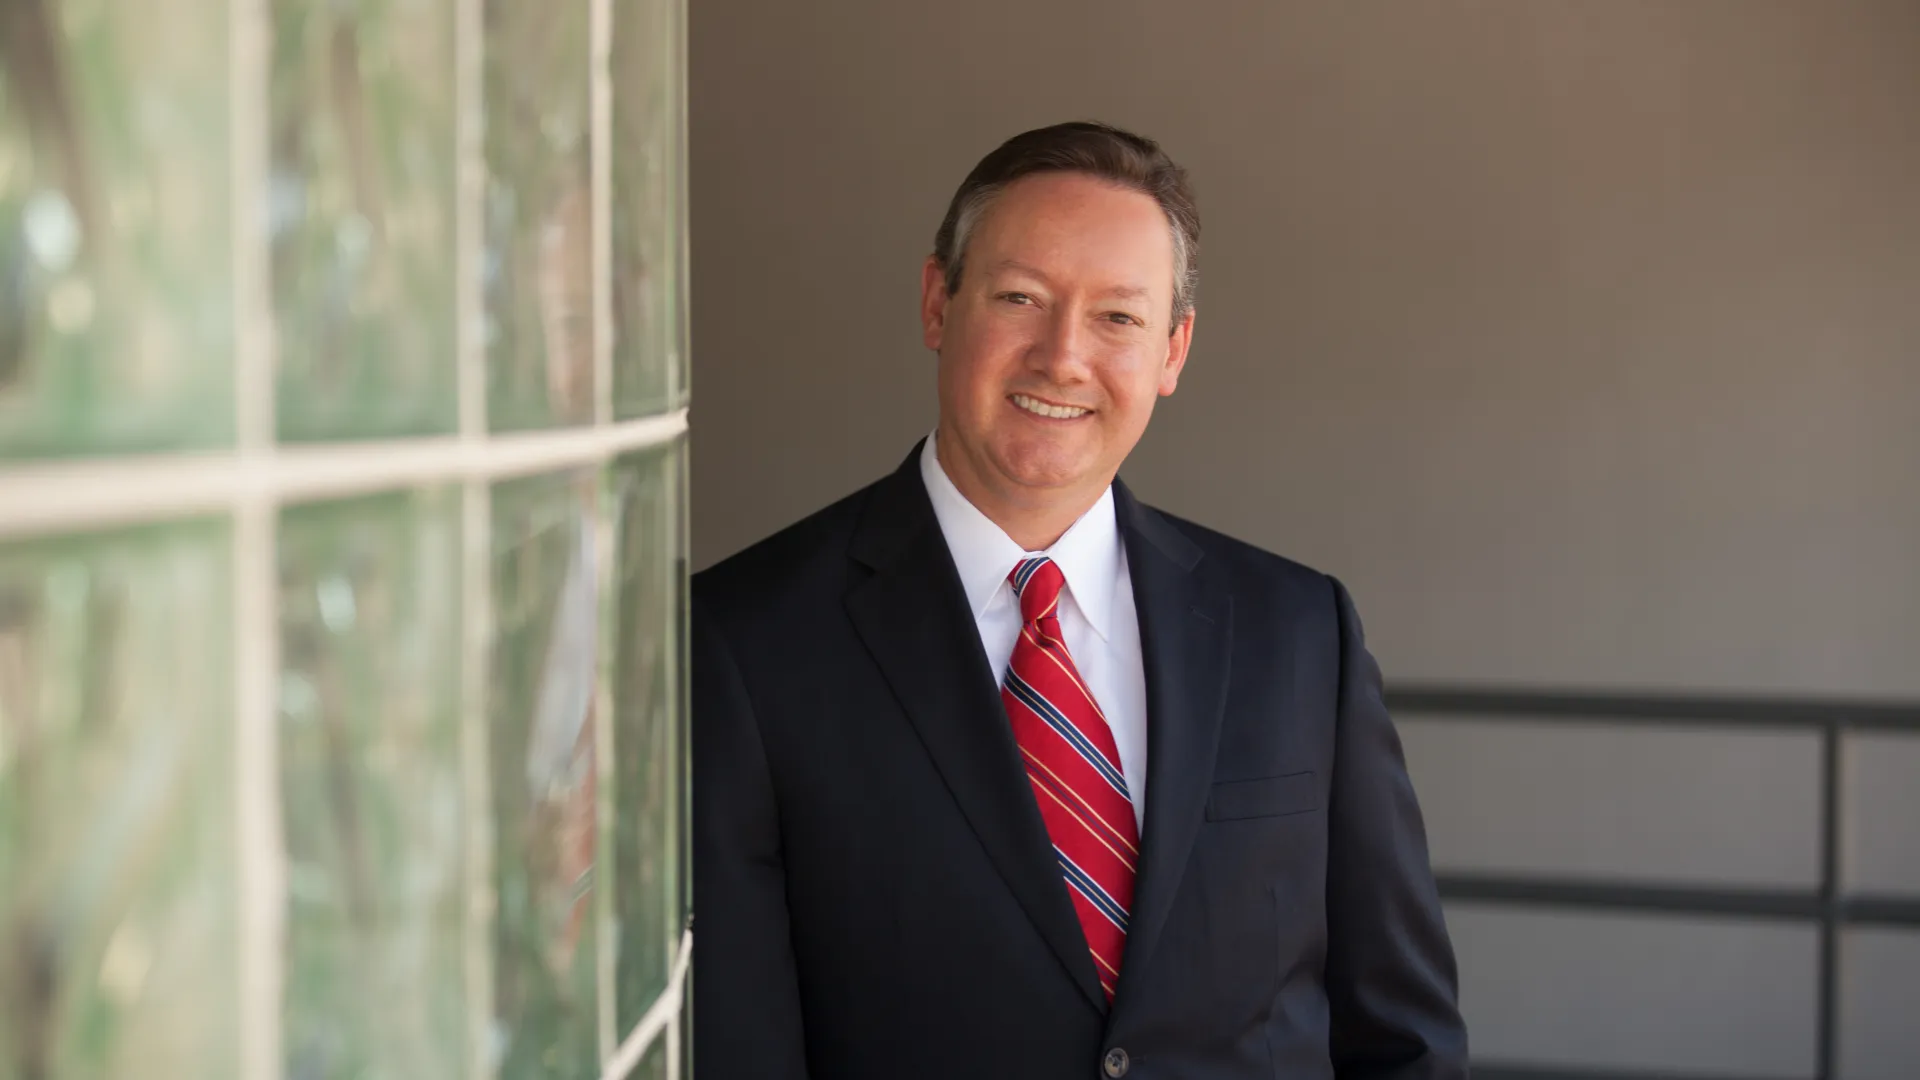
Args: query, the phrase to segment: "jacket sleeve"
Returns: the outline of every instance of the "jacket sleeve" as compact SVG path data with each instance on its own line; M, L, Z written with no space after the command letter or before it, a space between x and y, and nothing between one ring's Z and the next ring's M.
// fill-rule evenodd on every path
M1468 1074L1467 1034L1458 1010L1456 967L1429 861L1423 823L1396 732L1384 704L1380 668L1365 646L1363 630L1347 591L1332 580L1340 637L1339 697L1330 801L1327 891L1328 949L1325 979L1330 1008L1331 1058L1340 1080L1463 1080Z
M805 1080L807 1070L798 983L791 937L777 804L765 748L741 672L719 626L703 611L696 596L691 613L694 893L693 995L696 1018L694 1057L703 1080Z

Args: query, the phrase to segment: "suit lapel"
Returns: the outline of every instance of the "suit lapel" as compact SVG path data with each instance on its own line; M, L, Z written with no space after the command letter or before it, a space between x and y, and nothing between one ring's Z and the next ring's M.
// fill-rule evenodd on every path
M1124 485L1115 481L1116 503L1140 625L1147 699L1148 769L1143 846L1117 1005L1139 992L1135 987L1171 910L1200 824L1213 775L1227 688L1232 630L1232 595L1211 568L1201 566L1201 551L1158 512L1140 505Z
M880 668L983 847L1038 930L1096 1009L1106 1010L1096 972L1026 776L959 577L919 475L919 447L899 470L874 489L849 553L874 573L850 589L845 603L857 631Z

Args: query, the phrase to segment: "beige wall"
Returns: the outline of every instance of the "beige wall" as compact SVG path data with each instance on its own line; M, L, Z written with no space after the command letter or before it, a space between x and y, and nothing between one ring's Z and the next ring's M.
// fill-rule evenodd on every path
M1007 134L1064 118L1104 118L1156 136L1196 174L1206 226L1198 339L1187 378L1123 473L1148 500L1342 575L1354 589L1388 671L1398 677L1674 689L1920 694L1920 3L1787 0L1515 0L1333 3L978 0L941 6L893 1L697 0L691 29L695 559L703 566L891 468L932 422L931 358L917 344L916 273L948 196L973 161Z
M1149 500L1342 575L1353 587L1390 678L1622 689L1920 697L1920 3L1825 0L1328 0L1314 3L991 0L939 7L895 1L695 0L692 33L694 557L703 566L890 469L933 421L931 359L917 345L916 272L950 192L978 156L1015 131L1066 118L1101 117L1157 136L1195 172L1206 222L1198 341L1187 377L1124 472ZM1812 896L1820 885L1824 746L1817 731L1419 716L1399 716L1439 871L1560 882L1780 890ZM1807 1078L1819 1064L1820 933L1814 921L1456 899L1447 902L1477 1059L1484 1063L1636 1074ZM1920 732L1847 735L1838 748L1843 886L1919 901ZM1834 974L1836 1080L1906 1080L1920 1074L1910 1003L1920 998L1919 931L1848 927Z

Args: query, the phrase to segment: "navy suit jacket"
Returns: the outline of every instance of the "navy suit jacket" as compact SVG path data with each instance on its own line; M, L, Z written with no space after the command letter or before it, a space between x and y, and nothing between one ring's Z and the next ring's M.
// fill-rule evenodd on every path
M917 449L893 475L694 577L692 611L696 1068L702 1080L1070 1080L1122 1073L1133 1080L1453 1080L1467 1076L1465 1031L1456 1006L1456 976L1413 791L1382 698L1381 679L1345 590L1330 577L1142 505L1117 481L1114 499L1139 613L1148 699L1148 781L1139 878L1116 1000L1107 1006L1016 749L964 592L919 475Z

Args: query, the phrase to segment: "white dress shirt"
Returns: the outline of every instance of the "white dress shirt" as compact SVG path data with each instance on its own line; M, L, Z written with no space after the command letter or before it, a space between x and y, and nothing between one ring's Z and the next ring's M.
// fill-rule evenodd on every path
M1143 834L1146 769L1146 694L1139 625L1124 546L1119 535L1112 488L1045 552L1026 552L961 493L938 462L934 436L928 436L920 459L921 473L937 519L956 566L997 684L1003 682L1022 626L1019 603L1007 576L1022 559L1044 554L1060 567L1066 582L1059 617L1068 651L1110 724L1138 823Z

